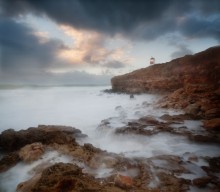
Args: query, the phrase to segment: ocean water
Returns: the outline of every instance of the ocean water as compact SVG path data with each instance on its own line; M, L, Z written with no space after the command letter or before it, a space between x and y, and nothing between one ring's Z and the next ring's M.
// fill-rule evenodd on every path
M177 114L182 112L178 111L154 108L154 103L161 97L157 95L145 94L135 95L135 99L130 99L129 95L125 94L109 94L102 91L111 87L107 86L55 86L51 87L29 86L0 87L0 133L6 129L11 128L16 130L25 129L38 126L39 124L52 125L61 125L72 126L79 129L89 137L77 141L80 143L91 143L95 146L105 150L123 155L129 158L139 157L148 158L156 155L169 154L183 156L188 153L192 153L201 156L216 156L220 155L220 147L215 145L192 143L182 136L176 136L166 133L162 133L152 136L124 135L114 135L114 129L120 127L133 120L145 116L150 116L158 118L164 114ZM23 163L20 163L10 170L0 175L0 190L11 192L15 191L17 184L31 177L30 171L34 168L35 164L39 164L51 157L55 163L61 161L67 162L67 157L61 157L55 153L50 154L45 154L45 157L33 164L28 165ZM183 124L191 130L202 130L202 123L197 121L188 121ZM108 174L104 169L97 172L97 177ZM106 119L109 123L107 127L101 126ZM15 176L22 174L22 177Z
M16 130L24 129L41 124L58 125L64 125L73 126L80 129L85 133L93 132L101 121L110 117L116 117L121 115L119 114L124 112L127 118L137 118L148 113L141 105L145 100L151 103L155 101L156 97L153 95L144 94L135 96L135 99L130 99L129 95L121 94L107 94L102 91L111 87L107 86L86 86L80 87L80 86L46 87L33 86L25 87L14 87L0 89L0 115L1 121L0 128L0 132L11 127Z

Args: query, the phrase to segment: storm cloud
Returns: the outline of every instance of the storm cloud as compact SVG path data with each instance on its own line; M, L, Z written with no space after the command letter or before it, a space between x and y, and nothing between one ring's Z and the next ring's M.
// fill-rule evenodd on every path
M193 53L188 40L209 38L220 43L220 4L219 0L206 1L207 0L193 0L189 1L173 0L107 0L64 0L60 1L50 0L0 0L0 82L7 79L16 81L20 79L22 82L29 81L45 81L54 83L70 81L75 82L87 80L89 82L105 81L111 77L107 75L93 75L89 73L92 68L94 74L102 74L102 71L118 71L127 67L136 60L140 62L139 56L146 57L153 53L160 57L157 47L149 51L150 45L146 51L147 55L141 55L141 50L135 50L137 58L133 58L133 54L129 55L131 47L135 44L148 44L169 36L172 38L166 38L166 43L172 47L173 52L167 54L172 58L178 57ZM31 15L36 18L47 18L51 23L55 23L57 29L61 30L68 38L72 40L73 45L66 45L62 37L56 39L50 35L54 32L50 32L47 36L44 30L32 27L31 22L22 22L22 19ZM145 66L146 60L141 63Z
M33 30L24 24L18 23L11 19L3 18L0 21L0 32L1 30L0 36L1 56L0 61L1 71L5 73L14 71L15 73L22 72L26 71L27 72L37 70L43 70L49 68L51 63L56 63L55 57L55 53L62 48L62 42L55 40L49 40L48 42L42 43L39 38L35 35Z
M26 0L2 0L3 14L11 16L16 16L20 14L31 13L39 15L45 15L59 23L70 25L80 29L91 29L112 35L119 33L126 35L133 38L139 38L148 40L156 38L166 33L177 31L181 32L187 36L193 36L200 33L202 27L205 32L201 36L213 37L219 40L219 32L217 27L211 27L210 25L215 26L219 26L220 14L220 4L218 0L214 0L210 1L202 0L183 1L179 0L156 0L152 1L140 0L135 1L131 0L113 0L109 1L97 0L67 0L57 1L49 0L45 1L41 0L36 1ZM197 20L203 17L209 19L209 22L205 19ZM181 23L181 19L184 19L184 23ZM198 14L193 16L192 12ZM187 16L191 13L191 17ZM215 16L215 19L211 19ZM194 26L193 29L190 27Z

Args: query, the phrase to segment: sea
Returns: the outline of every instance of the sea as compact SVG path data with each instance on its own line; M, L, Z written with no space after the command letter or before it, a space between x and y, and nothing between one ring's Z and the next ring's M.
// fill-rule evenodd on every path
M60 125L71 126L81 130L83 134L89 135L77 141L81 144L90 143L97 147L107 151L123 155L128 158L146 158L158 155L168 154L182 156L187 153L193 153L199 156L216 156L220 155L220 147L207 144L200 144L192 143L182 136L176 136L166 133L157 134L153 136L133 135L117 135L113 133L116 128L125 126L127 123L145 116L149 116L161 120L159 117L165 114L179 114L184 112L168 109L159 109L155 107L155 104L162 96L153 94L142 94L134 95L134 98L130 98L130 95L126 94L108 93L103 90L111 89L111 86L96 86L92 85L76 86L69 85L57 86L41 86L31 85L25 86L9 85L0 86L0 132L9 129L19 130L40 125ZM0 191L14 192L19 183L31 178L33 174L31 170L43 161L58 162L69 162L70 160L67 156L61 155L54 151L46 153L42 159L30 164L19 163L8 171L0 174ZM184 125L190 129L195 128L202 129L202 122L196 120L184 122ZM100 171L98 176L101 177L107 174L105 171ZM104 126L104 122L108 122L108 127Z

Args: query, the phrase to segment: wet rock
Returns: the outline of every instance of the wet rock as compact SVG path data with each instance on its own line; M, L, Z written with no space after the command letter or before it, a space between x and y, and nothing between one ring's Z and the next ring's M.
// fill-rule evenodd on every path
M160 187L159 185L160 191L169 192L167 191L172 192L179 192L188 191L189 187L188 184L189 186L190 181L188 180L183 179L179 178L177 178L173 176L170 174L168 174L164 172L160 172L157 174L160 180Z
M215 118L220 116L220 107L218 108L213 108L206 111L205 112L205 116L208 118Z
M98 154L100 155L95 155L89 162L89 166L92 168L96 169L101 167L104 168L113 168L118 162L119 161L115 158L111 156L102 155Z
M155 169L169 171L167 172L171 171L173 173L182 173L186 171L186 170L183 165L183 163L180 157L172 155L159 155L161 156L156 156L149 159L152 161L152 162Z
M143 108L144 107L149 107L151 104L149 102L145 101L142 103Z
M134 95L132 93L130 96L130 99L134 99Z
M208 177L203 177L199 178L193 179L192 183L194 183L192 184L200 188L206 187L206 185L207 185L211 182L212 178Z
M131 177L123 175L117 174L115 177L114 181L116 186L117 186L123 189L128 189L132 187L133 185L133 179Z
M203 123L204 123L203 126L207 129L216 129L220 130L220 118L217 118L209 120L204 120Z
M220 173L220 157L215 157L208 159L208 160L210 167L210 168L213 172L217 172Z
M85 143L83 147L84 149L92 152L97 153L102 152L102 150L93 146L93 145L89 143Z
M138 122L139 122L145 125L156 125L161 124L157 121L159 120L157 120L153 117L149 116L144 117L140 118Z
M78 185L80 188L80 186L81 181L76 177L80 178L81 175L82 177L82 172L80 168L75 165L71 164L58 163L50 167L43 171L41 177L37 183L33 186L32 191L38 191L47 192L52 191L56 192L65 191L69 191L75 189Z
M200 94L204 92L209 92L219 87L218 83L220 79L219 75L220 73L219 63L220 59L220 46L210 48L202 52L190 56L186 56L171 61L165 64L155 65L142 69L137 70L127 74L114 77L111 79L112 89L115 91L127 92L131 93L144 92L171 92L183 88L186 95L191 95ZM178 96L183 90L180 90ZM180 99L184 100L184 96Z
M26 130L15 131L12 129L7 130L3 131L0 135L0 146L3 150L8 151L15 151L28 144L39 142L46 145L52 143L64 144L69 143L77 145L76 144L74 134L79 134L80 130L71 127L59 126L46 126L42 125L36 128L30 128Z
M198 162L198 157L194 154L192 154L188 157L188 161L194 162Z
M20 158L17 152L12 152L10 153L9 153L4 156L3 157L0 161L0 173L6 171L17 164L21 159Z
M45 150L44 145L43 147L42 143L34 143L27 145L20 149L19 153L19 157L24 161L26 162L30 162L38 159L42 156Z
M189 120L194 118L192 116L188 114L184 114L174 115L165 114L161 116L160 119L167 121L169 122L167 123L179 122L183 122L185 120Z
M187 114L188 114L192 115L197 116L200 111L200 106L199 108L198 104L194 103L189 105L184 109L186 113Z
M107 192L115 191L113 192L124 192L124 190L121 190L113 185L105 182L104 180L100 181L99 180L92 177L87 174L83 173L81 168L74 164L66 163L68 164L62 163L58 163L44 170L41 175L40 178L34 178L21 184L16 188L21 191L17 191L19 192L68 192L72 191L77 192L82 192L86 191L90 192L94 191ZM29 189L26 191L21 189Z
M34 186L35 186L38 181L39 181L41 177L41 173L39 174L37 174L30 179L30 180L23 182L19 184L18 185L16 189L16 192L31 192L33 187Z
M218 88L215 92L216 95L220 96L220 88Z

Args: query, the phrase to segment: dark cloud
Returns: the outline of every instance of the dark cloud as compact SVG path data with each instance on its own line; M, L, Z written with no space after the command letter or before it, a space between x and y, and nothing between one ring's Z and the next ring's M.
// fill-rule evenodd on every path
M170 55L172 59L173 59L185 56L185 55L189 55L193 54L192 50L189 49L188 46L185 41L186 41L184 37L179 34L171 34L173 35L168 35L167 38L168 44L173 47L175 47L175 50L177 50Z
M56 58L58 50L72 50L65 46L60 40L50 39L42 43L36 35L34 30L21 22L16 22L15 18L31 13L40 17L45 16L60 24L66 24L72 26L76 29L82 29L96 31L101 35L89 42L84 43L77 48L79 50L87 50L84 54L82 60L88 64L97 64L105 68L112 68L119 69L125 66L121 61L114 61L114 50L104 50L99 51L105 44L105 34L112 35L121 34L131 39L140 40L152 40L164 35L177 33L187 38L200 38L209 37L214 38L220 41L220 0L214 0L209 1L203 0L193 0L189 1L175 0L107 0L61 0L0 0L0 70L1 76L15 78L18 76L22 76L23 81L32 79L39 77L42 79L47 76L55 82L55 77L59 79L59 75L45 73L52 68L68 65L67 61ZM184 43L181 42L172 44L178 49L170 56L173 58L193 53ZM87 79L90 75L81 73L77 75L75 72L75 78L78 76ZM64 74L60 80L64 78ZM76 50L73 47L72 51ZM108 59L112 57L112 60Z
M180 31L186 36L190 38L196 38L209 37L213 37L219 41L220 41L220 14L216 15L214 15L209 17L195 16L193 15L189 16L184 19L179 27Z
M55 59L55 55L56 51L62 48L62 43L57 40L49 40L45 43L41 43L39 38L34 35L34 31L32 29L21 23L18 23L11 19L1 18L0 23L0 46L1 54L0 63L1 67L0 68L1 72L6 73L17 73L21 72L23 73L34 72L38 73L38 70L45 70L50 67L51 63L56 63Z
M6 15L17 15L21 13L25 13L29 11L40 14L45 14L58 22L63 23L69 24L79 28L91 28L107 32L130 31L137 25L143 22L148 21L156 20L161 17L164 11L169 7L171 0L163 1L159 0L150 1L140 0L136 1L126 0L113 0L109 1L97 0L64 0L60 1L48 0L47 1L41 0L36 1L24 0L7 0L3 1L3 5Z
M177 47L177 51L176 51L171 54L171 58L173 59L181 57L186 55L190 55L194 53L188 48L186 47L188 46L182 45L178 45Z
M57 53L62 50L71 50L64 45L61 41L53 39L47 39L42 41L41 37L36 35L36 31L24 24L25 23L17 22L10 18L1 18L0 23L0 83L20 83L59 84L64 84L68 83L73 84L84 84L88 83L95 84L106 84L110 82L110 75L92 75L85 72L57 73L48 72L54 68L59 70L59 68L71 69L75 66L69 61L57 57ZM98 51L102 43L99 37L93 41L91 46L87 44L84 48L90 50L86 52L88 52L91 56L93 52L90 53L91 50ZM116 62L112 64L112 68L119 67L119 62L115 61ZM94 50L93 44L97 48ZM100 67L106 67L105 65Z
M148 40L156 38L166 33L174 31L183 30L184 35L193 35L200 31L200 28L194 28L195 32L190 30L193 24L188 24L186 23L180 27L178 19L187 16L193 12L202 16L209 17L215 14L220 14L220 0L214 0L210 1L202 0L198 0L184 1L184 3L180 0L136 0L138 1L130 0L111 0L107 1L101 0L64 0L60 1L48 0L40 0L36 1L32 0L2 0L3 14L10 16L16 16L20 14L24 14L29 12L40 15L46 15L59 23L71 25L77 28L90 29L110 34L122 33L133 38L144 38ZM194 20L195 23L200 26L210 24L215 25L219 25L219 17L211 22L203 24L203 20L199 21L192 17L192 18L189 22ZM203 36L210 36L219 39L219 35L217 35L212 31L215 29L209 29Z
M212 1L204 0L192 0L194 1L190 1L190 4L194 10L196 10L202 14L203 15L209 16L211 14L219 14L220 10L220 4L219 0L210 0Z

